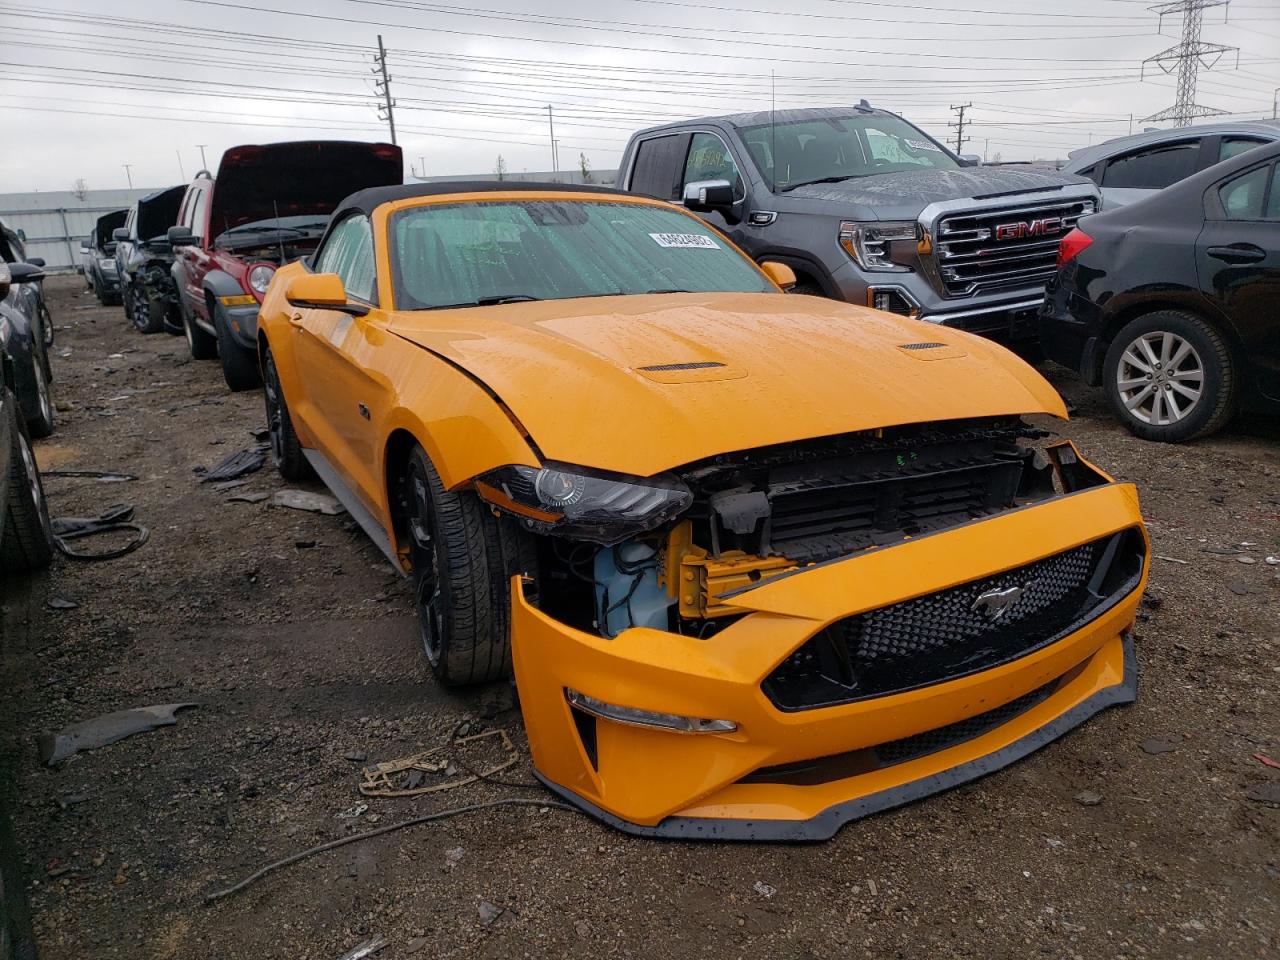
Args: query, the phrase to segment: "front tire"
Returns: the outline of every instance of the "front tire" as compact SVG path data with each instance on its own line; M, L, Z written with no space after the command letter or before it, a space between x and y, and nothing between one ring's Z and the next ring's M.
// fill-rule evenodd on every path
M511 577L518 573L534 574L531 539L509 519L495 517L471 491L447 491L422 447L416 446L411 454L398 504L408 541L413 569L414 592L424 651L437 679L446 686L459 686L497 680L511 675Z
M197 324L193 311L184 311L183 316L184 332L192 357L197 360L210 360L217 358L217 340Z
M42 484L31 445L16 416L11 415L9 494L0 518L3 529L0 539L0 574L24 574L48 565L52 556L52 538ZM10 394L4 398L6 408L16 409L16 399Z
M1109 404L1118 420L1133 434L1145 440L1170 443L1182 442L1214 433L1226 424L1234 412L1237 392L1237 376L1231 351L1216 329L1196 315L1178 310L1159 310L1133 320L1118 332L1107 351L1103 369L1104 386Z
M163 328L163 318L155 314L151 308L151 303L140 281L135 281L128 286L124 293L124 299L131 303L131 309L127 311L138 331L145 335L159 333Z
M215 308L214 313L214 323L217 334L218 350L225 382L234 393L259 388L263 383L259 369L255 352L245 348L235 340L230 330L228 321L221 311Z
M263 361L264 370L263 387L273 463L283 478L290 481L304 481L314 477L314 472L304 455L300 442L294 429L272 353L267 349Z

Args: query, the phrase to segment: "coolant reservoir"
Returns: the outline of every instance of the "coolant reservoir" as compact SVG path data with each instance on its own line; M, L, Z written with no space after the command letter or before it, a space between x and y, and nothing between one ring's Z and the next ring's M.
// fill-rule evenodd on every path
M597 553L594 562L594 575L596 583L596 621L603 636L612 637L634 625L666 630L669 626L668 610L674 602L665 589L659 586L657 572L657 554L654 546L633 541L612 547L601 548Z

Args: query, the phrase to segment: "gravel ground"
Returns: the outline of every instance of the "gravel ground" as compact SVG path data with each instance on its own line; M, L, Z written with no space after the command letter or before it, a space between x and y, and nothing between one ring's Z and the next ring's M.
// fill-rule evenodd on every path
M983 781L847 827L829 843L808 846L706 845L627 838L575 813L537 806L496 808L342 847L273 874L242 893L206 907L203 897L273 860L314 844L450 806L514 796L533 797L522 728L505 684L454 695L437 687L423 664L405 585L350 520L227 498L283 487L269 467L236 490L214 491L194 472L249 444L264 421L260 395L228 393L216 364L191 361L181 338L137 335L116 308L99 308L76 277L51 280L59 429L36 447L42 466L135 472L136 483L50 478L47 491L56 516L84 516L127 500L153 534L142 550L106 564L56 562L51 572L4 593L0 762L17 791L15 830L30 871L30 895L44 958L334 958L375 933L390 941L378 960L409 957L1061 957L1276 957L1280 938L1280 805L1249 797L1280 790L1280 773L1253 756L1280 758L1280 571L1264 559L1280 553L1280 449L1275 428L1258 422L1183 449L1144 444L1115 426L1097 399L1060 371L1049 372L1078 411L1062 431L1107 471L1140 484L1157 556L1137 638L1143 685L1136 705L1106 712L1056 744ZM356 789L361 762L404 756L442 743L459 721L479 716L509 729L522 760L501 776L516 785L482 783L415 799L361 799ZM54 771L39 766L34 735L128 706L198 701L171 726L78 756Z

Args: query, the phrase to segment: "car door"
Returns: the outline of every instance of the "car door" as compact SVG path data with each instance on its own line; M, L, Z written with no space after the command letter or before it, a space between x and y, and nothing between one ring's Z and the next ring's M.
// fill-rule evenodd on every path
M708 131L696 131L691 134L678 195L682 199L684 195L684 189L689 183L720 180L728 181L733 187L733 196L739 216L731 221L720 211L709 211L698 215L728 235L739 245L749 246L749 241L740 215L746 198L745 184L738 162L726 140L717 133Z
M1250 364L1257 387L1267 397L1280 400L1280 165L1273 162L1249 169L1210 189L1206 197L1206 220L1197 242L1197 267L1201 289L1230 320L1244 348L1242 352Z
M335 273L342 279L349 300L370 306L371 313L359 318L334 310L295 308L290 320L294 330L295 355L305 392L301 414L309 431L318 439L323 455L370 507L379 501L380 480L376 476L379 453L374 425L388 414L388 381L370 367L377 346L387 338L380 310L376 309L378 298L373 238L370 222L363 214L352 214L333 227L316 256L312 268L317 273Z
M1183 179L1195 172L1200 154L1200 137L1161 143L1106 159L1099 181L1105 209L1134 202Z
M203 182L197 182L190 187L180 210L178 225L187 227L197 239L195 243L177 248L174 255L181 266L181 294L188 311L210 323L203 290L203 280L209 269L211 260L207 248L211 239L204 236L207 231L207 215L208 191ZM150 238L139 238L139 243Z

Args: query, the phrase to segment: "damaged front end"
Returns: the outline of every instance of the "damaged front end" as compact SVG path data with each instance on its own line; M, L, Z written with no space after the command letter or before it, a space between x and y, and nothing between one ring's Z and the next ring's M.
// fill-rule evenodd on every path
M1134 668L1125 641L1146 571L1146 544L1135 492L1087 464L1068 441L1043 445L1044 434L1014 416L902 426L719 455L654 478L620 477L560 466L503 468L476 480L477 493L539 536L537 590L516 589L513 599L513 658L536 768L547 784L607 821L634 832L732 838L819 839L852 819L994 770L1053 738L1104 706L1133 697Z

